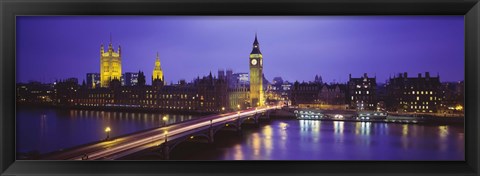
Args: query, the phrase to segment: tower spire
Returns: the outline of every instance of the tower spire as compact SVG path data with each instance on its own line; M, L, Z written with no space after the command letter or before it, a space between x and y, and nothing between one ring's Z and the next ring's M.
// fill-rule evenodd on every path
M255 33L255 39L253 44L253 48L251 54L261 54L259 47L259 43L257 37L257 33Z

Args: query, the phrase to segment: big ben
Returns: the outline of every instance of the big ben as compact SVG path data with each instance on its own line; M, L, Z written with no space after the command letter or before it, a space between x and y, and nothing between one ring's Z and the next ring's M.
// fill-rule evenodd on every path
M255 107L262 106L264 105L264 103L263 80L263 57L261 51L260 53L259 43L257 39L257 35L255 33L255 39L253 44L253 48L249 58L250 74L250 103L251 107Z

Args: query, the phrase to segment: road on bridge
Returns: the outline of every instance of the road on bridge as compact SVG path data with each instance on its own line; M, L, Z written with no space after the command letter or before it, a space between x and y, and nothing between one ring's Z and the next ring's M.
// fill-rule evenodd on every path
M137 133L114 139L103 141L89 145L74 148L50 155L42 159L49 160L113 160L153 147L157 146L165 142L165 137L168 140L173 140L190 134L188 133L200 129L208 128L212 125L222 124L236 119L240 117L241 118L247 117L258 113L262 113L270 110L279 108L281 106L269 106L271 107L258 108L223 114L209 116L164 127L157 128L143 132Z

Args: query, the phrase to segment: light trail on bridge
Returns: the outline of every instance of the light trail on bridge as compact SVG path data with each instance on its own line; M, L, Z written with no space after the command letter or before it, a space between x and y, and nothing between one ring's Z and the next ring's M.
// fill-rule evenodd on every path
M164 143L166 138L169 140L173 140L187 136L189 136L196 132L210 128L211 126L215 126L240 119L247 118L253 115L265 112L269 110L281 108L278 106L268 106L270 107L259 108L217 115L210 116L165 127L162 127L143 132L130 135L108 141L101 142L86 146L65 151L50 158L53 159L82 160L86 159L85 156L88 156L88 160L113 160L153 147L158 146Z

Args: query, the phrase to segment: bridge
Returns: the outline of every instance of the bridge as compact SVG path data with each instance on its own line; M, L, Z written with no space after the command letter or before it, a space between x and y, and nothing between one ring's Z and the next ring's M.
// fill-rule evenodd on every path
M102 141L95 143L70 149L60 152L52 154L42 159L51 160L114 160L154 147L158 147L164 159L169 159L170 152L179 144L186 141L194 139L204 139L210 143L213 143L215 134L222 129L232 129L241 132L243 123L251 123L258 124L259 118L269 118L271 112L281 108L281 106L266 106L268 107L255 108L223 114L213 115L164 127L157 128L142 132L136 133L113 139Z

